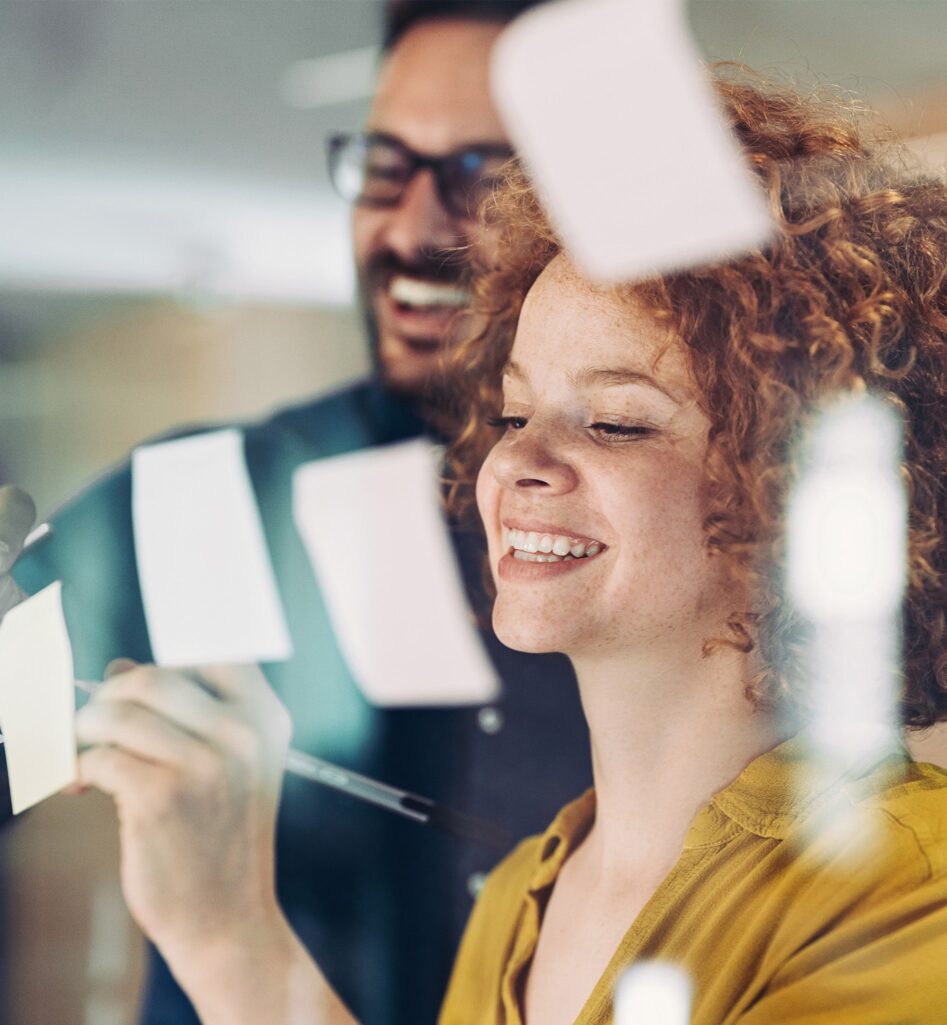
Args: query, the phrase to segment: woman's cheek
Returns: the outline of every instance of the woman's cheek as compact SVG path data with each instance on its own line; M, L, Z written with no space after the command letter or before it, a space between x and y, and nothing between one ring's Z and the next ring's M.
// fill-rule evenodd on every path
M484 462L478 475L476 487L476 498L478 510L485 528L492 565L500 528L499 519L499 503L500 487L492 470L493 450L491 450Z

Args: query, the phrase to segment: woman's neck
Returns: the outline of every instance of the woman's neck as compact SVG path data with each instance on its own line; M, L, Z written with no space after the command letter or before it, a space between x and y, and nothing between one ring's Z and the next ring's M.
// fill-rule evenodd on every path
M590 727L597 802L596 821L584 845L583 857L602 876L620 884L624 878L650 873L663 875L676 859L694 815L717 792L737 777L748 763L783 740L771 717L755 709L745 695L746 657L730 649L722 649L705 658L698 648L689 656L677 650L661 657L608 659L574 658L583 705Z

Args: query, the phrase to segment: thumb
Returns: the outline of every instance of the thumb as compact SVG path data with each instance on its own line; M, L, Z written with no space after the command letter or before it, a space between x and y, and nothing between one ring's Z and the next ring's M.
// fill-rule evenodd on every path
M0 620L8 612L27 597L25 593L19 588L10 574L0 573Z
M8 573L19 555L26 537L36 519L36 510L33 501L25 491L13 485L0 486L0 574Z
M104 671L103 680L107 680L115 676L128 671L139 665L139 663L130 658L122 657L118 657L109 662Z

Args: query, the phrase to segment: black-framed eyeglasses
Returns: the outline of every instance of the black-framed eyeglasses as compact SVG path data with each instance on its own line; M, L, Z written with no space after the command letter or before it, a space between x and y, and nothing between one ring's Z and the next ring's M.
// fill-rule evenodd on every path
M342 198L360 205L379 207L396 206L413 178L421 169L431 169L435 179L438 195L443 206L451 215L462 218L474 218L480 204L495 185L501 168L513 154L511 148L497 145L470 146L439 157L417 153L394 136L383 133L334 134L328 141L328 167L333 186Z

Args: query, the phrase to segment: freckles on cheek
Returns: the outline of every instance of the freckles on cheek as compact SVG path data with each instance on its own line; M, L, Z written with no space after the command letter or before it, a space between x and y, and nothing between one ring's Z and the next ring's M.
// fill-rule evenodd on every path
M488 542L492 545L494 532L497 528L498 522L498 507L499 489L495 478L491 470L491 458L489 454L478 474L476 485L476 501L479 514L486 531Z
M649 553L649 559L653 565L678 565L682 559L688 561L698 556L703 550L705 543L703 527L703 505L699 491L699 484L691 467L676 465L670 461L665 472L651 476L632 507L637 511L633 521L628 526L630 539L635 547Z
M700 520L701 516L703 477L703 472L689 460L668 458L651 477L648 488L654 504L673 516L679 522Z

